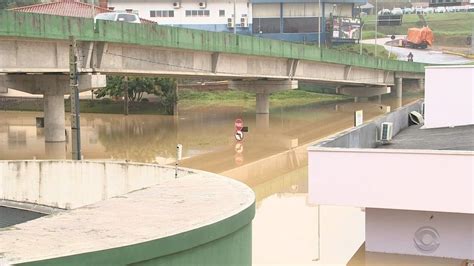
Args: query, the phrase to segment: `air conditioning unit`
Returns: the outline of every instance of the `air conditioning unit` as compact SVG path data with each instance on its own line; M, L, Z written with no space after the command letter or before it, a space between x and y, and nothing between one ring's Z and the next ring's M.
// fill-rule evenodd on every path
M200 9L205 9L207 7L207 3L205 2L199 2L199 4L198 4Z
M416 124L414 125L419 125L424 124L424 120L423 116L419 112L413 111L409 113L409 124L411 125Z
M393 123L389 122L385 122L381 124L380 139L380 141L384 144L389 142L390 140L391 142L392 137Z
M248 18L246 17L241 17L240 26L240 27L247 28L248 26Z
M181 8L181 2L173 2L173 7L174 9L178 9Z
M227 28L234 28L234 19L232 18L228 18L227 21Z

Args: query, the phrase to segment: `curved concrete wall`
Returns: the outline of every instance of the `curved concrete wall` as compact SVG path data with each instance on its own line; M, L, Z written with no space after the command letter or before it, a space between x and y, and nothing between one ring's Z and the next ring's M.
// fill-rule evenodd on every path
M255 213L255 195L249 187L235 180L207 172L190 169L179 169L178 178L174 178L174 168L157 165L110 162L76 161L2 161L0 165L2 196L67 207L77 207L93 201L99 201L87 206L26 222L0 231L0 265L166 265L251 265L252 236L251 223Z
M118 162L83 161L78 162L70 161L38 161L0 161L0 200L12 201L35 204L51 207L66 209L72 209L76 208L157 184L162 181L174 179L175 168L161 165ZM178 169L178 176L183 176L189 174L188 170Z

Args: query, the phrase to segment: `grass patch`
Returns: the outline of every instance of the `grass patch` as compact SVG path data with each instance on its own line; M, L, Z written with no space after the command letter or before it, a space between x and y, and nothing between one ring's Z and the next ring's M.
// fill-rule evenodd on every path
M362 33L362 39L375 39L375 30L365 31L365 29ZM377 38L384 38L386 36L385 34L381 32L377 32Z
M96 101L80 99L80 113L93 113L116 114L122 114L124 111L124 105L122 101L100 100L94 100ZM5 103L2 103L2 110L23 111L43 112L43 99L39 99L13 99ZM164 108L159 103L145 102L141 102L139 103L130 103L129 108L129 114L165 114ZM70 113L70 101L65 99L65 111Z
M255 108L256 97L254 93L232 90L207 92L201 91L183 90L179 92L179 103L180 109L186 109L202 107L242 107L245 109L251 110ZM287 91L282 91L271 94L270 99L271 107L280 107L300 105L304 105L314 103L323 103L347 100L348 97L340 95L318 93L299 90L289 90Z
M373 56L374 56L387 59L392 59L396 60L397 56L391 53L389 57L389 52L385 47L381 45L369 44L364 44L363 42L362 47L362 55ZM339 51L359 54L360 52L360 44L343 44L345 45L340 45L333 47L335 49ZM375 54L375 46L377 46L377 54Z
M464 13L448 13L430 14L424 15L424 19L429 27L433 30L435 39L435 45L463 46L467 46L466 42L466 38L472 34L472 28L474 25L474 13L470 12ZM403 15L403 21L401 26L378 26L378 32L379 32L385 35L406 35L408 28L416 27L420 29L424 24L423 20L416 14ZM375 31L375 22L376 18L375 15L370 15L363 18L365 24L364 31Z

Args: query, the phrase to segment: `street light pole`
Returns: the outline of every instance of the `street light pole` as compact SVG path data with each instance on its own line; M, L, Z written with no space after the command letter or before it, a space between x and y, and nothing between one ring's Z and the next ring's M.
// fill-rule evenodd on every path
M318 3L319 7L319 11L318 26L319 30L318 31L318 48L321 48L321 25L322 17L321 19L322 14L321 7L321 0L319 0Z
M234 0L233 7L234 25L233 33L236 34L237 23L236 16L236 0Z
M471 25L472 29L471 40L471 54L474 55L474 20Z
M362 39L363 28L365 24L366 23L361 23L360 37L359 40L360 51L360 55L362 55L362 41L361 43Z

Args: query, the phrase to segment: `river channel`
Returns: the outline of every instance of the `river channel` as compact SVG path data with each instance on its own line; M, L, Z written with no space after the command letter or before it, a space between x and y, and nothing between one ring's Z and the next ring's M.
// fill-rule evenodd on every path
M271 115L260 115L238 108L205 108L180 112L179 116L81 114L82 136L82 151L84 159L123 160L164 164L175 164L176 144L183 144L183 160L179 162L180 166L189 167L222 174L240 180L254 189L257 199L257 212L253 224L253 264L258 265L378 265L391 261L396 265L402 260L411 265L417 260L394 255L376 256L367 256L364 250L365 219L364 210L360 208L310 205L308 201L307 170L307 156L306 147L318 140L352 126L354 110L364 110L364 120L368 120L415 100L418 96L404 98L402 102L389 98L361 103L343 102L328 104L318 104L271 109ZM29 159L58 159L71 158L70 128L67 129L68 143L44 143L43 129L36 128L35 119L42 113L26 112L2 112L0 114L0 160ZM243 142L238 143L234 137L234 122L235 118L242 118L250 131L244 134ZM423 260L418 262L436 265L439 261ZM446 265L446 261L440 261L441 265Z

